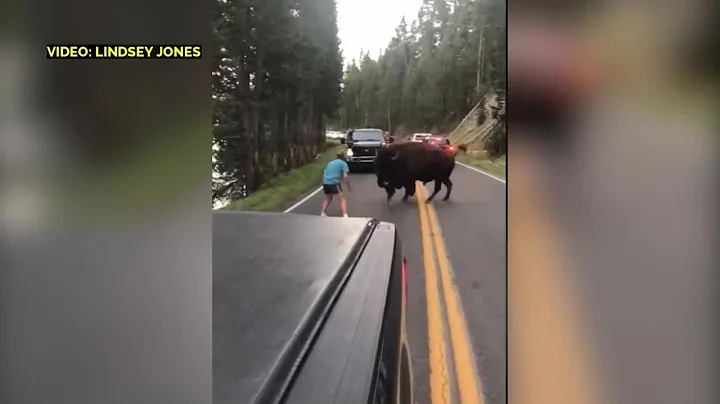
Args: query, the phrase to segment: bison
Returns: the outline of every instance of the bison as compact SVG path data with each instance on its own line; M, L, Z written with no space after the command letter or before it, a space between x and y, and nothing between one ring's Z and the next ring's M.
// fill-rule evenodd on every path
M375 162L375 170L378 186L386 190L388 203L395 193L396 189L405 188L405 194L402 199L406 201L410 196L414 196L416 180L425 184L434 180L434 189L431 195L426 199L426 203L431 202L441 189L441 184L445 184L446 192L443 201L449 200L453 185L450 177L455 165L454 155L449 155L439 148L425 143L410 142L393 144L379 150ZM465 153L467 149L465 145L461 145L457 148Z

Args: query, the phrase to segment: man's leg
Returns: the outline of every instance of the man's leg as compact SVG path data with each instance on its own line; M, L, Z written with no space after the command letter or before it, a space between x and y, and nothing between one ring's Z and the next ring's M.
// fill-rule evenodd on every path
M347 202L345 201L345 197L341 194L337 196L340 198L340 210L343 214L343 217L348 217L347 212Z
M325 194L325 198L323 199L321 212L321 216L326 216L326 210L330 202L332 201L333 197L333 189L327 185L323 185L323 189Z
M340 207L343 217L348 217L347 210L347 204L346 199L343 194L342 191L342 186L341 184L337 184L337 196L339 200Z
M322 205L321 216L326 216L326 210L329 204L332 200L333 199L333 195L331 194L327 194L329 195L325 195L325 197L323 200Z

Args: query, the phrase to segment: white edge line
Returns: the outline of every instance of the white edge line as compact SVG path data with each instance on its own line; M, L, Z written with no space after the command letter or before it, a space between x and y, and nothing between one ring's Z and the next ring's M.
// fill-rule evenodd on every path
M288 213L292 211L307 201L321 191L324 188L321 186L316 189L310 193L290 207L283 211L283 213Z
M506 184L506 180L503 179L488 173L475 167L456 161L456 163L462 166L487 176L503 183Z

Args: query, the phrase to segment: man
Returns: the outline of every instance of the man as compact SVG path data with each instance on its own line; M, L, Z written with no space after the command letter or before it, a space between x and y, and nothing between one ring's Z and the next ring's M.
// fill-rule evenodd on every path
M346 200L343 196L341 182L345 182L349 191L351 190L348 176L349 168L345 160L345 154L342 152L337 154L337 158L329 162L324 169L323 178L323 189L325 196L322 205L321 216L326 216L326 208L336 195L338 199L343 217L348 217L347 212Z

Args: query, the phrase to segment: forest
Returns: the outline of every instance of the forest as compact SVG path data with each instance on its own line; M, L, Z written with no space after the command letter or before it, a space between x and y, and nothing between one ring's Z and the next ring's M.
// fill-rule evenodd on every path
M213 198L241 198L250 194L273 176L308 163L327 147L325 130L344 130L355 127L377 127L399 136L418 131L446 132L452 130L485 95L491 92L504 100L506 84L506 4L500 0L424 0L415 20L398 22L394 36L375 59L367 51L358 56L341 54L335 0L216 0L213 30ZM503 124L489 140L504 143L506 136Z

